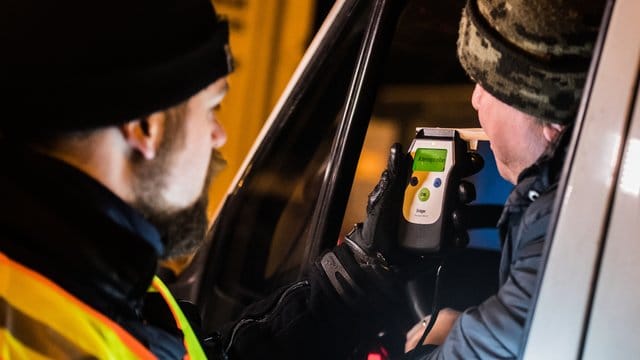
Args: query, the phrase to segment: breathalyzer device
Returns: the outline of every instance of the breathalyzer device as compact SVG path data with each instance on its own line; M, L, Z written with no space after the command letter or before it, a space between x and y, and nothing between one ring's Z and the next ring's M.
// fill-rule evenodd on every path
M405 191L403 204L399 238L400 246L410 250L421 252L437 252L448 245L447 240L452 238L454 234L452 226L452 211L458 204L458 186L461 176L459 168L466 160L468 149L468 143L461 138L458 130L447 128L417 128L415 138L410 147L409 152L413 158L410 180Z

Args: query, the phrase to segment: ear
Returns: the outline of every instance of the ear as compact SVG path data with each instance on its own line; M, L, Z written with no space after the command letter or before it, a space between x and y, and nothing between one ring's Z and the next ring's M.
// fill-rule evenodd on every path
M547 123L543 125L543 134L546 140L546 141L550 143L555 141L555 140L560 134L564 128L564 126L559 124L553 123Z
M163 136L165 121L165 115L161 112L157 112L143 118L134 120L121 125L122 134L126 141L133 150L142 154L144 158L149 160L154 159Z

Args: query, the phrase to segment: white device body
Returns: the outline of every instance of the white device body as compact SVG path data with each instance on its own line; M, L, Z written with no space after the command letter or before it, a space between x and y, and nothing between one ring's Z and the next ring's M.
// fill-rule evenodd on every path
M406 190L403 209L403 215L406 221L413 224L426 225L434 224L441 218L444 206L446 188L448 183L449 174L453 164L454 149L453 146L453 140L419 139L415 139L411 145L410 152L414 159L411 181ZM443 150L445 151L442 167L440 165L441 161L441 157L434 160L433 166L426 166L421 168L415 164L420 161L419 157L430 152L435 152L436 150L442 154ZM425 168L431 168L426 171Z
M439 252L447 241L451 223L450 214L452 190L450 186L457 186L457 181L452 181L458 157L463 155L467 150L467 145L460 137L459 133L456 129L442 128L417 128L415 137L410 147L409 152L413 158L410 181L405 190L403 202L403 214L399 230L399 243L402 247L420 252Z

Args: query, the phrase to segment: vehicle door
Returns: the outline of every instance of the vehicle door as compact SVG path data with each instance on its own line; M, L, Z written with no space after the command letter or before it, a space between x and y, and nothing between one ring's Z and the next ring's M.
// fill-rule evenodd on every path
M528 334L521 357L525 359L619 359L636 358L640 352L640 291L636 284L640 271L640 243L638 239L640 212L640 82L640 23L636 17L640 12L640 2L633 0L615 0L608 3L575 131L557 201L556 217L547 246L544 271L539 284L535 306L530 316Z

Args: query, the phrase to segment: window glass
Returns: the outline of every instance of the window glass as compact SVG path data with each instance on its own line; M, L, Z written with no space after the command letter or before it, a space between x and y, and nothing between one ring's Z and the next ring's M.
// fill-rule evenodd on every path
M372 10L373 1L346 1L347 13L338 17L321 50L305 70L303 82L298 83L257 150L249 166L235 191L227 200L214 226L210 254L212 268L207 269L201 285L200 300L204 299L203 307L208 326L214 327L233 317L245 304L267 295L280 286L290 283L299 276L306 244L303 240L315 208L328 157L340 118L339 114L344 105L364 32Z

